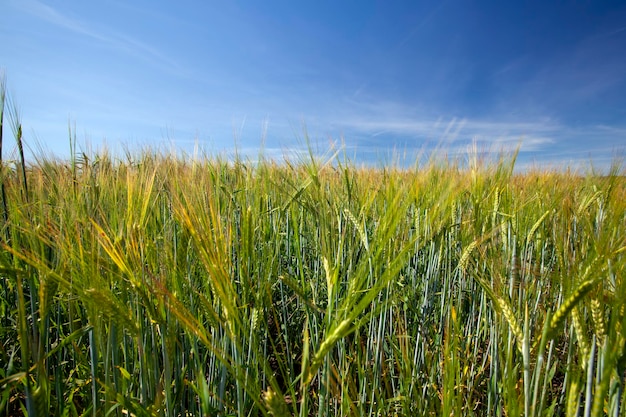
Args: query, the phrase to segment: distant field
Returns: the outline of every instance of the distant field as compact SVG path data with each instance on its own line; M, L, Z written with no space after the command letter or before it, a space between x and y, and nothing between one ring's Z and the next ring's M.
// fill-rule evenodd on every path
M0 413L6 415L182 416L187 415L313 415L502 416L624 415L625 337L626 182L619 169L604 177L548 172L512 173L513 161L471 162L464 170L451 163L434 163L410 170L358 168L341 159L251 163L210 159L192 162L148 152L116 161L104 152L63 161L41 159L32 165L4 162L0 179L2 186L0 245Z

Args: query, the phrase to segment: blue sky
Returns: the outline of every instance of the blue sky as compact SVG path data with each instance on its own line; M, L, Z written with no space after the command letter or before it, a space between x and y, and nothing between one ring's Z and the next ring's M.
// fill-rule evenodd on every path
M511 151L521 143L519 166L607 165L626 148L626 2L488 1L273 1L86 1L2 0L0 7L0 66L6 74L8 90L19 109L26 140L62 157L69 155L68 122L75 125L79 146L119 148L121 143L131 149L148 146L192 152L196 144L210 153L230 153L236 145L240 153L254 157L263 145L266 155L278 158L304 149L304 130L320 153L336 142L356 162L385 162L394 153L411 157L438 148L451 155L463 155L473 142L480 150Z

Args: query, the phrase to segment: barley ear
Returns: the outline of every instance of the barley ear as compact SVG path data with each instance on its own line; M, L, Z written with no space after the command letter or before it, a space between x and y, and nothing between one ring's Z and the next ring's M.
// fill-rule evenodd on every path
M492 302L497 313L502 313L511 330L518 342L517 345L518 349L522 354L522 345L524 338L524 333L518 321L515 316L515 314L511 305L506 299L496 294L486 281L477 276L474 276L475 280L478 282Z
M492 226L495 227L497 226L497 222L498 212L500 205L500 198L501 190L497 186L494 192L494 201L492 213Z
M580 406L580 383L576 380L572 380L567 397L566 410L567 410L566 415L571 416L578 415L578 411Z
M582 321L580 316L580 312L578 308L574 307L571 312L572 316L572 321L578 342L579 348L580 348L581 356L585 358L589 357L590 351L590 346L585 336L585 333ZM587 362L583 361L581 365L585 366Z
M512 307L508 301L502 297L496 295L496 301L499 305L501 311L512 332L517 340L517 347L520 353L524 354L522 350L524 339L524 333L517 319L516 318Z
M551 319L549 334L553 337L562 324L566 317L584 296L588 294L599 281L596 279L590 279L581 283L575 291L564 301Z
M263 399L266 406L270 415L276 417L289 416L291 415L288 409L287 405L283 396L274 392L271 387L263 393Z
M539 218L531 228L527 235L527 244L529 244L533 239L535 233L540 226L549 214L553 212L552 210L548 210Z
M344 209L344 213L351 222L355 228L356 228L362 243L367 252L369 252L369 243L366 231L362 225L348 208Z
M336 326L337 327L332 328L330 332L326 337L313 357L309 367L304 371L303 384L308 385L323 363L325 357L335 344L342 338L351 332L352 324L351 319L345 319Z
M479 242L477 240L473 241L466 247L461 256L458 263L458 267L461 271L465 272L467 268L471 254L478 245Z
M591 307L592 317L596 334L600 343L603 341L606 334L606 328L604 311L602 306L600 302L596 297L591 300Z

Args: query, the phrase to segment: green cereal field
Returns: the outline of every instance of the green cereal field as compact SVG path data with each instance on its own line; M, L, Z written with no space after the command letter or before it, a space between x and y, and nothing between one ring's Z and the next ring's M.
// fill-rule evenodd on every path
M432 416L625 416L624 384L626 375L626 185L623 168L617 163L608 175L543 170L514 171L515 155L488 162L477 155L460 162L435 160L415 167L359 167L340 153L319 157L312 154L278 162L260 157L259 161L210 157L185 158L148 150L119 157L104 151L82 153L71 138L72 156L68 161L42 156L24 162L20 122L13 117L12 140L19 144L13 160L5 148L0 171L0 415L13 416ZM5 110L3 132L6 140L11 131Z

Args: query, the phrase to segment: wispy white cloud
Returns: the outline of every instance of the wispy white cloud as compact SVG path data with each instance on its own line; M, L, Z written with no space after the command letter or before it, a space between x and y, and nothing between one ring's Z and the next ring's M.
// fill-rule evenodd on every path
M172 74L187 76L187 71L178 63L156 48L122 32L106 26L98 25L83 19L65 14L54 8L38 0L12 0L14 7L32 16L56 26L62 29L94 40L109 48L120 51L134 57L139 57L151 63Z
M365 136L374 137L384 135L391 136L417 138L437 143L452 143L459 141L477 140L481 142L497 145L524 140L525 146L535 148L542 145L553 143L555 135L559 132L559 126L549 122L497 122L453 117L446 120L438 119L401 118L383 117L379 118L368 116L364 118L356 118L346 119L336 124L348 132L357 132Z
M362 107L345 117L339 117L329 124L340 130L344 134L348 147L361 154L379 155L382 150L401 149L418 154L434 150L459 157L468 154L468 144L474 144L483 151L497 153L511 153L519 150L525 161L540 161L557 160L583 166L591 161L607 167L610 162L610 155L625 149L626 137L626 126L596 125L571 125L550 117L519 117L513 118L498 114L481 118L445 116L434 116L422 111L411 109L396 103L380 103ZM589 143L595 144L591 149Z
M77 20L65 16L58 12L53 8L37 0L15 0L11 2L13 6L20 10L38 18L68 30L91 37L102 40L100 36L86 28L82 23Z

